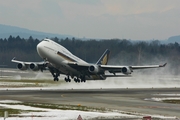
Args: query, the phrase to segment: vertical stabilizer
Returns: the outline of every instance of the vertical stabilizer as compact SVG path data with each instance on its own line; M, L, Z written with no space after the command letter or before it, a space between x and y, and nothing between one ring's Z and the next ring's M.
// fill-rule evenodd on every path
M106 49L106 50L97 62L96 64L105 65L107 65L109 57L110 51L111 50Z

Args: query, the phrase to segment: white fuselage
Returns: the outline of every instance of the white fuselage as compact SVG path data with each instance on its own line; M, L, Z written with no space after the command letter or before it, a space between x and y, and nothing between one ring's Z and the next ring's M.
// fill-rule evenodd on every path
M67 64L70 62L75 62L83 64L89 64L86 62L74 55L64 47L51 40L47 39L45 39L37 45L37 51L40 57L44 59L45 60L49 61L50 64L61 72L67 75L75 75L75 76L79 74L79 71L75 69L74 69Z

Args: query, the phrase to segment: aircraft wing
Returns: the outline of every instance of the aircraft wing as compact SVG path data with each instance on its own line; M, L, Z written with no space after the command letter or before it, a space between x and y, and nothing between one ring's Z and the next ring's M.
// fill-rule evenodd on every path
M132 72L134 71L132 70L141 69L156 68L165 67L167 63L166 63L162 65L153 65L139 66L122 66L108 65L100 65L101 68L110 72L111 73L115 73L113 74L117 73L121 73L130 74Z
M26 62L17 60L16 61L15 56L11 61L15 63L18 63L17 66L18 69L23 70L30 69L34 71L41 70L42 71L48 69L46 68L48 63L43 61L39 62Z
M131 66L133 70L134 69L141 69L154 68L165 67L167 63L165 63L161 65L153 65L141 66Z
M27 65L30 65L31 63L35 63L39 65L45 64L44 63L44 61L38 62L27 62L16 60L15 56L11 61L15 63L23 63Z
M130 74L132 72L134 71L132 70L141 69L156 68L165 67L167 63L166 63L162 65L154 65L138 66L124 66L108 65L98 65L98 66L101 70L108 71L111 73L116 74L114 73L119 73ZM70 62L67 64L74 68L80 71L87 71L90 66L90 64L80 64L76 62Z

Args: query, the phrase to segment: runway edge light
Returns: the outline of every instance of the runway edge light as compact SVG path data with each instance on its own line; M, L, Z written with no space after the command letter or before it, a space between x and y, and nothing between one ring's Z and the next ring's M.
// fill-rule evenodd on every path
M7 118L8 118L8 111L4 111L4 120Z
M151 116L145 116L144 115L143 120L151 120Z
M77 119L78 120L83 120L80 114Z

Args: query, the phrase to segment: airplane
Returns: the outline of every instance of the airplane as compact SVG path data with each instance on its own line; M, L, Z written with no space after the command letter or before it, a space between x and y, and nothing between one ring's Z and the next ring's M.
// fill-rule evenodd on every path
M61 74L68 76L63 79L67 82L71 82L71 79L74 79L75 82L86 82L86 80L104 80L108 77L119 77L123 76L118 74L118 73L122 73L124 75L130 75L133 71L134 70L141 69L156 68L165 67L167 63L166 63L162 65L156 65L136 66L127 66L107 65L109 57L110 51L111 50L106 49L105 51L99 59L95 64L89 63L85 61L74 55L64 47L61 45L49 39L43 39L37 46L37 51L39 55L44 61L40 62L27 62L16 60L15 57L11 60L12 62L17 63L17 68L21 70L25 70L29 69L33 71L36 71L41 70L43 73L43 70L49 70L54 78L54 82L59 80L60 73ZM105 73L109 72L109 74Z

